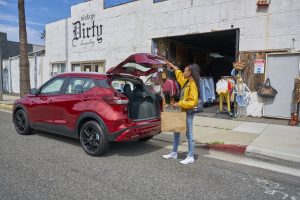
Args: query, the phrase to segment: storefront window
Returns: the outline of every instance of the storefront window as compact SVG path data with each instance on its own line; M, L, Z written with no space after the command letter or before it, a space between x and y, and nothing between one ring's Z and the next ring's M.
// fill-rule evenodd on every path
M92 70L92 65L90 64L84 64L83 67L83 71L87 72L91 72Z
M104 0L104 8L108 8L123 4L128 3L135 1L137 0Z
M95 72L104 73L105 71L105 62L103 61L94 61L96 62L80 63L73 63L71 66L72 73L73 72Z
M104 67L104 63L96 63L94 64L95 70L95 72L104 73L105 71Z
M81 65L79 64L72 64L72 72L80 72L81 70Z
M52 64L52 68L51 75L52 77L57 75L58 74L66 72L66 64L64 63L54 63Z

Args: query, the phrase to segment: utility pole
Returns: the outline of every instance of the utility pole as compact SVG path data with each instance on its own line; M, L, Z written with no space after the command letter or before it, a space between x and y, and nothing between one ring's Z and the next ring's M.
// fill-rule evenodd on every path
M3 101L3 75L2 70L3 72L2 65L2 51L0 47L0 101Z

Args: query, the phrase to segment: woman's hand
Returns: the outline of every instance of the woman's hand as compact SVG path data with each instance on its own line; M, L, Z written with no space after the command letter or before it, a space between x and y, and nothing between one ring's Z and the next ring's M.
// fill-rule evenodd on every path
M167 65L170 69L176 70L179 68L177 67L172 63L167 60L165 60Z
M178 107L178 102L177 102L173 104L174 107Z

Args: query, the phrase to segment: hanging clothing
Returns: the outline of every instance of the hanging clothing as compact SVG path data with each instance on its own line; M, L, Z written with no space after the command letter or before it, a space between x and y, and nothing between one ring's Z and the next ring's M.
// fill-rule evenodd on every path
M204 79L202 76L199 80L200 93L200 97L204 104L205 103L209 102L211 103L215 101L216 99L214 86L214 82L212 77L205 77Z
M167 79L165 83L163 85L163 90L164 94L168 94L170 97L174 97L176 93L176 84L174 80L168 79Z
M216 85L216 90L218 94L225 93L228 91L229 91L229 90L228 86L229 88L228 81L226 80L222 79L218 81Z

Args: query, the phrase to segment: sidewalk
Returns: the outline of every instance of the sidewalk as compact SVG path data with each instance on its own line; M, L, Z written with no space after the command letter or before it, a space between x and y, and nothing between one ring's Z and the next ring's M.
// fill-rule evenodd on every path
M199 116L195 116L194 121L194 138L196 147L203 147L216 150L230 152L230 153L245 154L252 157L261 158L271 160L278 162L283 162L300 163L300 127L294 127L279 125L266 124L250 122L235 121L231 120L212 118ZM172 143L173 139L173 133L161 133L154 138ZM186 138L184 133L181 138L181 143L186 143Z
M3 97L3 101L0 101L0 109L12 110L13 106L13 104L15 100L20 98L19 96L9 95L5 95L4 93Z

